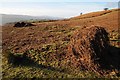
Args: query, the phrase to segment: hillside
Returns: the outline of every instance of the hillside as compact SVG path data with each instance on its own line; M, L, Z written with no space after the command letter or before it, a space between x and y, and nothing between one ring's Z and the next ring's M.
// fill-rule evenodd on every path
M106 41L111 40L117 40L118 36L118 19L120 18L118 14L120 10L116 9L112 10L95 12L81 15L81 16L74 17L66 20L49 21L43 22L34 22L32 26L22 27L14 27L13 28L14 24L8 24L3 26L5 27L2 27L2 38L3 58L3 62L2 66L3 70L3 77L6 78L22 78L20 77L26 78L24 77L30 78L28 77L35 78L51 78L49 77L58 78L84 78L109 77L119 77L120 72L118 68L119 59L119 55L120 47L115 41L115 44L110 42L110 44ZM105 59L107 55L107 57L106 62L110 62L108 67L105 70L102 63L102 68L98 69L99 62L98 64L99 61L94 64L93 63L94 59L98 59L94 57L96 53L98 58L105 56ZM81 56L85 59L89 59L88 60L82 61L87 63L81 65L81 60L79 58L75 57L76 55ZM87 66L87 68L85 68L88 63L93 66L96 68L95 66L97 66L97 70L91 69L91 67ZM86 54L81 55L77 53L79 52L85 52L86 50ZM105 50L109 48L104 47L104 44L105 45L110 46L109 50ZM94 25L99 27L95 28L97 27L90 27ZM97 54L96 49L100 52ZM113 64L113 67L109 67L109 66ZM113 61L109 60L113 58ZM80 66L83 68L81 69L80 70ZM75 45L73 46L71 48L71 45ZM90 50L90 54L88 56L89 52ZM75 64L71 64L71 62L73 63ZM91 55L93 55L91 58ZM108 32L109 34L106 33ZM79 45L82 44L84 45ZM80 46L81 48L78 47ZM115 63L113 62L116 61Z
M118 21L119 17L118 17L120 10L116 9L111 10L103 11L88 13L89 14L84 14L80 16L75 17L70 19L70 21L72 21L71 25L72 24L76 26L76 25L80 26L78 25L82 26L81 25L83 26L94 25L99 25L103 26L109 31L113 30L117 30L118 28Z
M101 11L88 13L86 14L82 14L82 15L71 18L72 19L85 19L83 18L87 19L85 18L91 18L100 16L110 13L114 11L117 11L119 9L113 9L111 10Z

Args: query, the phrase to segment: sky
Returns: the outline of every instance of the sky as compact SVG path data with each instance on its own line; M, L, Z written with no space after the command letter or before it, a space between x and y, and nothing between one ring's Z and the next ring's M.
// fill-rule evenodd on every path
M12 1L4 0L0 0L1 3L0 8L0 14L12 14L23 15L40 16L51 16L58 17L67 18L79 15L81 13L87 13L91 12L98 11L102 10L107 7L108 8L112 9L113 8L118 8L118 0L108 0L104 1L100 0L86 0L82 1L78 0L10 0Z

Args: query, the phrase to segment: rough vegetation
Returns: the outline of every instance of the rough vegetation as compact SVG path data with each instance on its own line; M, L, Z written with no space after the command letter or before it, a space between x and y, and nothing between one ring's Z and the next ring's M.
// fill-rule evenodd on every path
M116 43L119 41L117 37L118 33L117 34L118 24L118 14L116 14L120 11L116 9L114 10L109 10L96 13L84 14L80 17L76 17L73 19L62 20L46 22L39 22L29 23L33 25L32 26L30 25L26 27L26 22L23 26L19 25L18 24L16 28L14 23L14 25L10 25L8 24L3 27L2 36L2 49L3 47L2 53L3 57L2 58L3 65L2 63L2 72L3 78L100 78L98 77L103 78L105 77L110 78L119 78L120 76L120 70L119 72L120 62L120 46ZM97 26L90 26L92 25L99 25ZM114 42L116 44L113 44L113 40ZM86 17L82 17L83 16L88 16Z

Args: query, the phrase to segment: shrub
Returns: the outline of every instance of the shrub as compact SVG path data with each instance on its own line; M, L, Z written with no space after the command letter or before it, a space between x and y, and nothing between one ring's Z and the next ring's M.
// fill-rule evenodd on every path
M105 11L109 9L108 8L104 8Z

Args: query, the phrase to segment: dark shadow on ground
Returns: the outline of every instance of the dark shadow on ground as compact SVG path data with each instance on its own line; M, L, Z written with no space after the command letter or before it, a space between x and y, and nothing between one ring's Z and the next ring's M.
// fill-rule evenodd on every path
M108 53L106 54L105 55L103 59L102 61L101 59L101 68L107 70L111 70L115 69L120 70L120 48L114 47L115 46L110 46L108 49Z
M60 69L50 66L39 64L25 55L21 55L23 56L16 56L12 57L12 62L8 62L11 63L13 67L22 66L35 67L43 69L52 70L53 71L64 72L64 69Z

